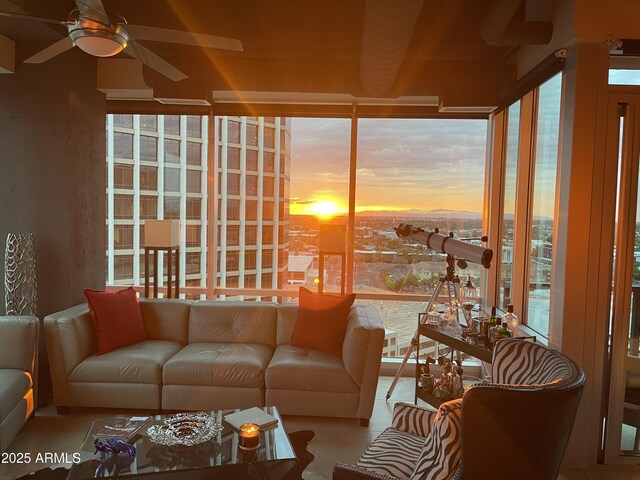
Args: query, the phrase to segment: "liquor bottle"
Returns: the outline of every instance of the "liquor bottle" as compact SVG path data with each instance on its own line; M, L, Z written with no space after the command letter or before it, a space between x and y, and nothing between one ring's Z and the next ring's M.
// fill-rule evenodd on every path
M490 328L495 326L499 324L496 311L496 307L494 305L491 309L491 315L489 321L489 326Z
M507 307L507 312L502 318L502 323L506 322L509 329L512 337L517 336L517 331L519 323L519 319L518 318L513 311L513 305L509 304Z

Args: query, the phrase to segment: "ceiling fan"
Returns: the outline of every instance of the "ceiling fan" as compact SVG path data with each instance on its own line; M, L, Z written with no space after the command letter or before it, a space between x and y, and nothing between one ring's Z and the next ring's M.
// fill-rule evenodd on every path
M76 46L90 55L101 57L110 57L122 51L172 80L177 81L189 78L184 73L135 40L146 40L221 49L242 52L243 46L240 40L210 35L146 26L128 24L124 18L117 15L107 14L101 0L75 0L77 8L70 12L68 20L63 21L9 12L0 12L0 16L50 23L67 26L68 36L52 44L25 60L25 63L41 63Z

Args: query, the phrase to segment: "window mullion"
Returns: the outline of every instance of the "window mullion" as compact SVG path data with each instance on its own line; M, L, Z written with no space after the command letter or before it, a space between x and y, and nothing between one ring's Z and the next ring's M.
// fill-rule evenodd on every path
M517 171L516 206L514 222L513 269L512 282L522 282L517 286L512 284L512 301L514 305L514 310L520 315L522 322L526 323L526 309L529 285L529 248L531 236L533 192L533 178L536 143L537 89L523 96L521 104L518 164Z

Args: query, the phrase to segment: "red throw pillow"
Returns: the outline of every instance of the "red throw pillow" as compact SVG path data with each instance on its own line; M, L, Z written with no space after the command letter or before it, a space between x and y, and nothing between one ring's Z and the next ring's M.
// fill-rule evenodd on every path
M133 287L113 292L84 289L84 293L88 301L89 308L96 332L98 344L97 355L104 354L123 346L134 344L147 339L137 295Z
M337 356L342 356L342 347L350 309L355 299L355 294L341 296L318 294L314 293L304 287L300 287L299 294L299 305L296 324L292 336L291 345L316 349Z

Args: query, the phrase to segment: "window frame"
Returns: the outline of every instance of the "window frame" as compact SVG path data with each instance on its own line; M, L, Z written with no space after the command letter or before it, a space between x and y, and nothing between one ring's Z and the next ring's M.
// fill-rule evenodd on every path
M549 335L539 331L531 328L528 323L530 254L532 236L534 191L540 87L557 75L561 76L560 104L562 105L564 90L563 71L559 70L540 81L535 87L493 115L493 144L492 155L488 166L491 170L491 182L498 187L490 197L489 218L489 230L490 246L494 250L496 267L490 274L488 280L487 301L500 307L501 265L503 231L508 129L509 120L508 113L511 106L520 100L520 116L518 140L518 162L516 170L516 193L514 219L514 234L512 250L512 267L511 302L514 306L514 311L521 321L523 334L532 334L542 339L547 339ZM558 171L560 155L556 156L556 179L554 191L554 202L556 206L559 193L558 182ZM555 240L558 221L555 211L553 220ZM561 120L559 126L558 153L561 148ZM552 268L550 292L554 289L554 277ZM551 308L549 314L549 325L551 322Z

